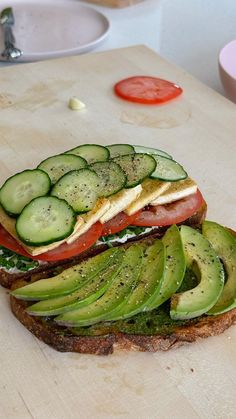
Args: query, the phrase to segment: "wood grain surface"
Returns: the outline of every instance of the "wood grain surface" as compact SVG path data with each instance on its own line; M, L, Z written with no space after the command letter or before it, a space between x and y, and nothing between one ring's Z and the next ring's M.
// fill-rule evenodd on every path
M236 106L205 86L181 69L167 62L146 47L138 46L108 52L9 67L0 70L0 183L10 175L27 168L32 168L48 156L57 154L83 143L126 143L143 144L164 149L175 157L198 183L208 203L208 217L236 229L235 192L236 170ZM236 327L232 327L223 334L170 352L152 354L118 352L108 358L67 353L58 353L35 338L19 324L10 312L7 291L0 289L0 360L1 364L0 385L0 418L20 419L129 418L156 419L235 418L236 374ZM114 96L112 86L120 79L137 74L153 75L173 81L181 85L185 92L179 99L162 106L146 106L125 102ZM86 108L78 112L68 109L68 101L71 96L76 96L86 104Z

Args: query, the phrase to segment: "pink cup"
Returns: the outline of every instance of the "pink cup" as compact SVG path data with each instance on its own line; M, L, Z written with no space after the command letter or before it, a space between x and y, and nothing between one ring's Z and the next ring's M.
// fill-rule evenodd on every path
M226 94L229 99L235 103L236 103L236 40L234 40L229 43L220 51L219 58L219 72L222 84L224 88Z

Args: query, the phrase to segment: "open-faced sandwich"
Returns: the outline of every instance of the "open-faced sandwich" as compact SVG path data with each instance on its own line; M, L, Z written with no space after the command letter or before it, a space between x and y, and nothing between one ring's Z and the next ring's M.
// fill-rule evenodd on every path
M195 182L189 178L185 170L164 151L124 144L106 147L95 145L83 145L60 155L50 157L39 164L36 169L23 171L7 179L0 191L0 245L2 246L0 260L0 282L3 286L10 287L14 281L21 276L25 278L41 272L49 273L50 268L76 263L84 258L95 254L110 246L163 231L168 226L185 222L194 225L200 224L206 213L206 204Z
M1 215L1 229L0 242L2 246L1 281L4 286L12 285L11 298L11 308L16 317L37 337L60 351L73 351L85 353L108 354L116 348L135 349L152 351L169 348L204 337L220 333L234 322L236 315L235 307L236 285L236 242L233 233L216 223L205 220L206 204L195 182L189 178L184 168L163 151L124 144L117 144L106 147L95 145L83 145L60 155L51 157L39 164L37 169L24 171L8 179L0 189Z

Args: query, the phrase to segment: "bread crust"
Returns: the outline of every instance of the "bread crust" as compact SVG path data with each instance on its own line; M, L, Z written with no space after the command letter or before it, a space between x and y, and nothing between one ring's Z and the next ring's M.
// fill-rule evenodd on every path
M44 263L38 267L33 269L26 272L12 273L0 268L0 285L6 288L11 288L16 281L21 278L35 280L42 278L42 276L49 277L53 275L55 271L55 268L61 267L62 269L66 269L67 267L72 266L79 263L83 260L89 257L95 256L96 254L100 253L109 247L105 244L99 244L98 246L92 247L75 257L68 259L59 261L47 262ZM199 210L183 223L191 226L196 227L202 223L205 218L207 210L207 206L205 202ZM161 237L168 226L166 227L159 227L155 228L152 232L142 236L142 238L148 236L157 237ZM132 242L140 240L140 237L136 237L127 241ZM121 244L113 242L113 246L118 246Z
M179 347L185 344L194 342L201 338L205 338L221 334L232 325L236 322L236 308L223 314L216 316L202 316L196 323L188 325L176 327L170 334L164 335L143 335L127 334L119 332L100 336L88 336L62 335L56 327L43 323L39 317L30 316L25 310L27 305L25 302L18 300L11 296L10 298L11 310L19 321L33 334L40 340L61 352L75 352L87 354L104 355L112 354L116 350L130 350L154 352L159 351L165 351Z

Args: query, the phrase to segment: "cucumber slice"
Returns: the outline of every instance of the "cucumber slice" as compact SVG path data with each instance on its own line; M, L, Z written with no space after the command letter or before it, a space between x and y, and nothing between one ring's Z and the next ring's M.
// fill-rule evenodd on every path
M38 169L33 170L26 170L15 175L6 180L0 190L0 202L2 206L7 213L12 216L16 216L21 213L24 207L33 199L37 197L46 195L50 191L51 183L48 174Z
M65 154L71 154L83 157L87 162L89 164L99 161L105 161L109 160L110 154L108 148L105 147L100 145L92 144L84 144L86 145L81 145L77 147L67 151Z
M167 158L163 156L153 155L157 163L155 171L151 174L151 177L155 179L172 182L182 180L188 177L188 175L182 166L174 160Z
M79 156L62 154L60 155L53 156L46 159L39 164L37 168L42 170L48 174L51 180L51 183L54 184L65 174L70 171L74 170L78 170L87 166L87 163L85 159Z
M132 154L120 156L113 159L116 163L120 165L122 169L125 173L127 177L127 182L125 187L130 188L135 186L139 184L146 178L150 176L155 170L157 164L154 157L150 155L142 153L136 153Z
M134 154L135 152L134 146L127 144L111 144L113 145L108 145L107 147L109 150L110 154L110 158L118 157L118 156L130 154Z
M69 172L59 179L52 189L51 194L53 196L55 196L61 199L65 199L77 213L82 213L87 212L93 208L99 196L100 192L100 179L96 172L89 169L81 169Z
M96 172L99 177L102 190L102 196L107 197L116 193L125 187L127 178L124 172L120 166L116 163L112 161L107 162L98 162L91 165L90 168Z
M172 159L172 156L165 151L159 149L151 148L143 146L135 145L134 148L136 153L144 153L153 155L157 155L156 154L167 158Z
M73 231L76 220L75 214L72 208L66 201L53 197L48 196L46 197L40 197L33 200L25 207L17 219L16 224L16 231L21 240L28 245L37 246L45 245L54 242L61 240L70 235Z

